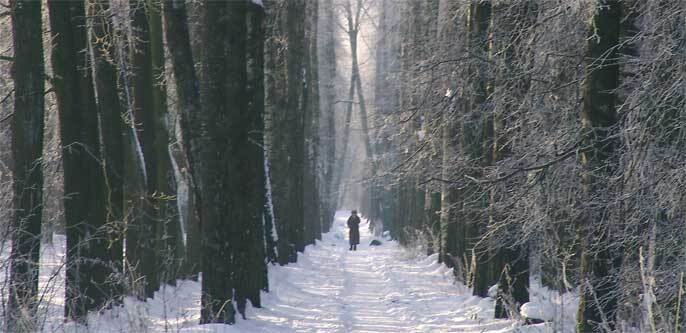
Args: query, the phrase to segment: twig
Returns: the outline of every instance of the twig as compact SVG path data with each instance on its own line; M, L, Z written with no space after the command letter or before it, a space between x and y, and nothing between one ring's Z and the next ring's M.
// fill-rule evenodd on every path
M0 101L0 104L4 103L14 92L15 91L14 88Z
M464 177L476 183L484 184L500 182L506 180L519 173L544 169L551 166L579 153L587 151L594 148L594 146L590 146L580 150L574 149L578 146L576 145L567 152L561 155L557 158L542 164L536 165L531 165L527 167L517 168L511 172L503 176L493 179L479 179L465 174Z
M389 171L389 173L391 173L395 171L404 165L411 160L422 150L423 150L430 141L425 141L415 152L401 163L396 166Z
M5 118L0 119L0 123L2 123L9 119L10 118L14 115L14 112L9 113L7 116L3 117Z
M679 333L680 322L681 300L681 299L683 295L683 280L684 274L683 270L680 274L679 282L679 286L677 302L677 306L675 316L675 328L674 332Z

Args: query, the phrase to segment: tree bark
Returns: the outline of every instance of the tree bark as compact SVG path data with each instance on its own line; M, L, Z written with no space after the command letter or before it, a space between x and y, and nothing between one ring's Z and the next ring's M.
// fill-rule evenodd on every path
M159 271L160 259L157 246L157 239L160 228L160 223L154 201L153 195L157 179L157 161L155 154L155 99L153 71L151 57L151 44L150 31L146 9L146 0L136 0L131 5L131 41L130 50L132 85L132 121L130 125L135 139L133 145L141 151L133 153L140 155L143 165L143 181L135 196L142 211L135 211L127 228L127 257L128 265L135 279L141 281L134 288L134 293L141 299L152 297L155 291L159 289L161 276Z
M234 294L238 302L239 310L243 311L246 297L254 298L255 288L261 281L251 285L252 274L259 273L251 263L256 240L260 235L255 229L261 227L264 202L262 189L264 182L260 176L263 164L263 150L259 145L260 127L262 116L256 109L246 112L250 103L255 100L248 95L248 85L246 54L246 38L247 1L220 2L208 1L203 4L205 28L202 35L204 75L201 88L202 113L201 120L203 126L201 151L202 161L200 172L202 179L202 208L203 262L201 323L234 323L235 319L233 304ZM216 36L225 36L219 43ZM223 258L219 263L215 258Z
M176 278L180 276L180 269L184 254L184 250L177 202L176 181L171 159L169 134L166 85L162 82L165 74L164 61L162 14L161 0L147 0L147 13L149 28L150 58L152 71L153 113L154 120L151 128L146 129L154 132L153 147L155 163L156 167L154 185L149 191L152 195L152 199L155 205L158 222L158 241L156 245L159 259L160 280L172 285L176 285Z
M86 24L85 20L86 14L83 2L64 2L52 0L48 2L52 35L55 43L52 54L52 63L54 74L54 87L57 98L61 138L63 150L64 190L69 195L65 199L65 217L67 229L66 280L65 314L67 318L81 321L85 321L88 311L100 309L108 300L109 277L112 272L105 227L106 218L103 168L99 162L101 157L98 136L98 124L92 78L87 65L87 57L83 50L87 48Z
M278 245L279 264L297 261L297 252L304 251L304 228L303 171L305 160L304 148L305 108L305 94L303 85L305 64L304 59L305 46L304 39L304 24L302 16L306 9L304 0L290 0L284 2L285 10L284 17L277 18L274 23L280 25L279 29L284 30L287 37L287 45L279 45L285 47L284 58L275 59L276 63L268 65L276 82L268 88L270 104L277 106L271 114L270 129L272 136L270 140L271 148L270 152L273 200L276 223L279 236ZM277 73L282 65L286 72Z
M305 157L303 183L304 192L305 238L305 244L314 244L316 239L321 239L321 234L323 219L321 214L320 177L320 171L318 167L319 149L319 103L317 41L318 2L306 2L305 36L306 52L304 60L305 76L303 91L305 95L305 111L304 146Z
M577 329L581 331L614 330L614 317L617 306L617 279L609 278L612 274L616 274L621 264L621 251L614 251L608 233L607 226L601 225L605 213L603 191L607 184L607 178L615 169L618 162L613 155L617 140L614 136L616 121L616 98L615 91L619 86L619 65L617 61L622 15L622 5L619 0L598 1L590 27L586 56L585 81L583 87L583 104L581 112L582 126L584 130L584 144L593 148L581 153L581 162L585 172L583 177L584 193L589 203L578 225L581 251L580 302L577 317Z
M488 94L485 66L480 59L474 59L475 64L471 64L470 91L472 95L469 99L465 114L472 119L477 119L463 125L463 146L469 153L474 172L478 177L480 168L491 164L491 151L483 149L488 146L492 139L492 127L488 125L491 117L487 115L484 107ZM497 281L491 271L486 248L476 248L476 242L482 235L487 222L483 215L482 211L487 205L486 193L474 183L466 192L466 199L475 203L466 207L466 237L469 241L468 250L475 259L476 267L472 267L475 296L487 297L488 288ZM486 57L489 49L488 32L492 8L490 1L473 1L470 5L468 22L469 40L469 48L482 57Z
M237 222L243 224L239 228L244 231L238 240L238 248L235 269L236 280L235 287L235 296L238 310L245 319L246 300L249 300L254 307L261 307L260 290L267 290L267 269L265 263L264 231L263 220L265 202L264 189L265 178L264 169L263 134L264 128L263 47L264 30L263 25L264 10L262 6L249 2L247 13L247 32L246 57L247 73L245 91L247 98L247 112L241 112L242 116L239 121L243 123L242 127L246 129L245 157L235 163L240 165L240 177L248 183L241 199L241 205L248 211L246 216Z
M335 36L333 24L334 20L334 7L333 0L325 0L322 4L320 11L324 13L321 26L327 26L326 29L320 31L323 41L321 49L320 66L321 72L320 81L322 85L323 96L321 112L322 122L322 137L320 141L322 149L322 155L324 170L323 197L325 219L322 226L322 232L328 232L334 217L337 203L335 193L339 190L334 187L336 164L336 117L335 113L336 107L335 101L336 97L336 65Z
M93 74L103 153L103 168L105 176L107 201L107 226L108 246L112 259L113 267L119 277L115 281L123 281L123 262L124 218L123 214L124 206L124 118L123 109L119 99L117 85L117 69L114 64L116 51L112 26L109 21L109 0L99 0L89 3L86 9L90 20L90 48L93 66ZM117 284L110 294L116 298L123 293L123 286Z
M497 13L491 16L491 28L495 36L505 36L500 38L494 37L492 44L491 59L499 65L493 85L495 94L511 96L514 101L494 102L492 123L493 130L492 151L492 158L494 165L506 158L510 157L512 148L508 142L507 123L517 121L510 113L527 95L531 86L529 76L517 75L526 72L528 68L521 65L530 54L524 54L521 50L523 44L519 35L518 27L530 27L535 23L538 12L537 4L526 1L520 4L506 5L493 10ZM519 313L520 306L529 301L529 247L527 243L522 244L516 241L517 245L510 247L501 247L495 252L496 262L496 273L499 287L496 299L495 318L507 318L514 313ZM497 195L504 195L494 188L491 192L491 206L502 200ZM518 230L511 226L506 229L504 237L511 242L511 235L517 235ZM501 214L492 207L491 212L492 222L496 222L501 219ZM498 13L504 13L502 17L497 17ZM501 32L495 32L499 27Z
M188 217L186 221L186 248L185 257L186 273L192 275L198 274L200 267L200 215L199 210L201 206L199 188L200 178L196 170L200 159L199 152L200 148L196 138L191 133L199 131L198 115L201 111L199 83L194 66L190 65L194 63L191 47L186 6L184 0L165 0L164 5L164 19L166 26L165 32L172 63L172 68L177 86L176 93L180 105L181 145L185 160L186 169L183 173L186 177L186 181L189 185L189 196Z
M44 72L41 19L41 2L26 0L14 0L10 2L11 8L14 51L14 61L12 71L12 76L14 83L14 112L11 119L12 139L13 180L12 185L14 194L12 206L15 212L12 217L9 289L6 331L30 331L38 328L32 327L33 317L37 309L39 260L43 194L43 167L41 160L43 151L44 103Z

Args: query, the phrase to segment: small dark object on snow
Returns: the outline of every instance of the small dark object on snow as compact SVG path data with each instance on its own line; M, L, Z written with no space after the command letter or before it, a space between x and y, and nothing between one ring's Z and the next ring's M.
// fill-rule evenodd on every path
M525 325L534 325L538 324L545 323L545 321L540 319L532 318L525 318Z
M383 244L378 240L375 239L371 241L370 246L379 246Z

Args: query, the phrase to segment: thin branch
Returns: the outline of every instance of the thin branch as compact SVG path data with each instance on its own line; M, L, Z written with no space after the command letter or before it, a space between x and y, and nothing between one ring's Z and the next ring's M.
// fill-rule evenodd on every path
M389 172L390 173L394 172L401 167L406 164L410 161L420 152L427 146L430 141L427 140L411 155L401 163L391 169Z
M8 93L1 101L0 99L0 104L3 104L14 92L15 91L14 88L9 92Z
M12 112L10 113L1 119L0 120L0 124L5 122L7 120L11 118L14 114L14 112Z

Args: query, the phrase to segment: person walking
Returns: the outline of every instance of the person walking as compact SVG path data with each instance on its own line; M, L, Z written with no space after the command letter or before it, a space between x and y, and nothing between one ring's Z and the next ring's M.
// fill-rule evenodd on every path
M359 229L360 219L357 215L357 211L352 209L351 214L348 220L347 224L349 228L349 237L350 249L348 250L356 251L357 246L360 242L360 236Z

